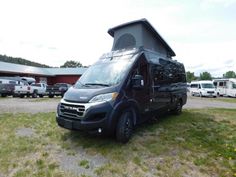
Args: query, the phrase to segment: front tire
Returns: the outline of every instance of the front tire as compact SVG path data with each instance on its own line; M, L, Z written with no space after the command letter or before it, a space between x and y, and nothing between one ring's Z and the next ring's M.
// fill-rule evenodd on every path
M172 114L179 115L182 113L182 105L183 107L182 102L180 99L176 104L175 109L171 111L174 113Z
M116 130L116 137L117 141L124 143L127 143L131 137L133 132L134 123L133 122L133 114L131 110L125 110L121 115L119 118Z

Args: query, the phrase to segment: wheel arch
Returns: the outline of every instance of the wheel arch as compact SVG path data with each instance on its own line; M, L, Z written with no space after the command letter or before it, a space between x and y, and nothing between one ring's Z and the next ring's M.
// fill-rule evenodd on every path
M116 105L113 110L110 116L111 116L108 123L108 127L110 127L110 131L114 131L115 132L118 121L120 117L125 110L131 110L131 111L133 115L133 125L135 126L140 118L140 112L138 106L138 104L133 100L129 100L125 102L121 102Z

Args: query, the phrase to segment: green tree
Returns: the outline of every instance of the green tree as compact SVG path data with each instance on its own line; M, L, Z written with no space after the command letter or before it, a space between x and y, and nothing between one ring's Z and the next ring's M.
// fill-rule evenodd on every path
M190 81L196 80L196 76L195 78L194 72L187 71L186 74L187 83L188 82L192 82Z
M50 66L42 64L28 60L20 58L16 58L4 55L1 55L0 53L0 61L10 63L20 64L30 66L41 67L45 68L49 68Z
M236 78L236 73L233 71L227 71L224 75L223 73L223 78Z
M210 73L208 72L202 72L204 73L200 73L200 80L212 80L212 77Z
M70 61L66 61L62 66L59 67L62 68L70 68L83 67L83 65L79 62L74 61L72 60L68 60Z

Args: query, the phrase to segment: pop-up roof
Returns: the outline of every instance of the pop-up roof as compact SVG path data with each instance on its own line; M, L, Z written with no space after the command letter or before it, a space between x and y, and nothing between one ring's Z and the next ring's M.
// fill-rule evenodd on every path
M176 56L175 55L175 53L165 41L153 27L146 19L140 19L142 20L138 20L119 25L108 30L108 32L114 39L112 50L112 51L124 49L136 48L143 47L144 49L148 49L162 54L168 57Z

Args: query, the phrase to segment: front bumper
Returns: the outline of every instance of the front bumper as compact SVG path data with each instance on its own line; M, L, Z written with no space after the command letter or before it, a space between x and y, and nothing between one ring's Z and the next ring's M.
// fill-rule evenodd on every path
M216 97L217 95L217 93L215 92L208 91L204 91L203 93L202 91L202 96L211 97Z
M80 130L91 131L98 130L99 128L103 130L108 130L109 128L109 121L111 113L113 110L113 108L109 102L97 103L73 103L62 100L61 103L59 103L57 111L56 122L57 120L58 125L64 128L72 130Z

